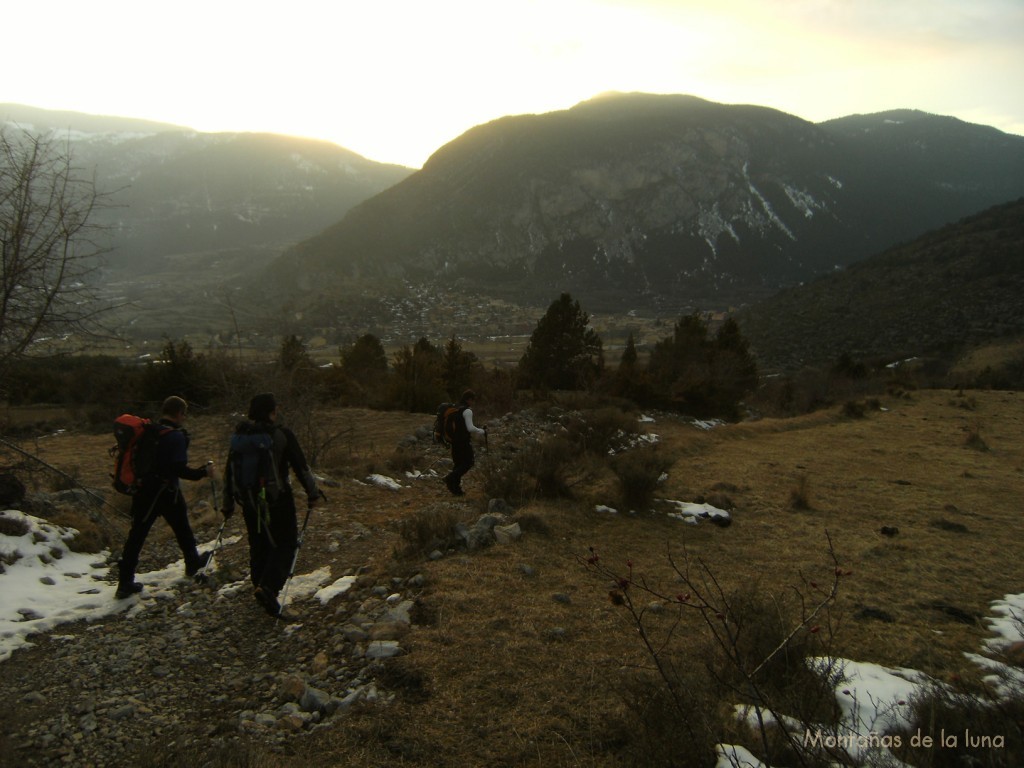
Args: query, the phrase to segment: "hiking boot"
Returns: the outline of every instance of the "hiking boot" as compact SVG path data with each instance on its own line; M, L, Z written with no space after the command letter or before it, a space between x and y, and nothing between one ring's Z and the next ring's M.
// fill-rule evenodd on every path
M120 583L115 593L115 600L122 600L139 593L143 590L143 584L133 581L129 583Z
M297 615L288 608L281 606L276 596L267 591L262 588L257 588L255 591L256 600L261 604L266 612L275 619L279 619L285 621L293 621L297 619Z
M206 567L212 557L212 551L209 551L198 556L198 558L190 564L186 564L186 577L194 577L199 571Z
M298 614L294 612L286 606L281 608L280 612L274 615L276 619L287 622L295 622L298 618Z
M254 594L257 601L264 609L269 614L276 617L281 611L281 607L275 595L274 595L260 587L257 587Z

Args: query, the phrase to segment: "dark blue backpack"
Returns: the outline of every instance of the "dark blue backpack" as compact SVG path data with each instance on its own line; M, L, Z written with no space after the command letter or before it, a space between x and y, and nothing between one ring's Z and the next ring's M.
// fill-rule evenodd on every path
M256 506L259 502L276 500L280 487L274 452L274 434L263 430L251 422L243 422L237 426L231 438L228 460L231 471L231 491L236 501L244 505Z

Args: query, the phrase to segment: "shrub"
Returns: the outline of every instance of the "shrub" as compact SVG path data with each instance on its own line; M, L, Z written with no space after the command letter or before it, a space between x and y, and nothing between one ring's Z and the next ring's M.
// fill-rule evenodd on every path
M424 556L435 550L447 550L457 545L458 537L455 529L457 519L452 509L444 506L434 506L420 510L411 517L402 520L399 524L399 536L402 543L395 550L395 558L402 559Z
M579 455L567 437L555 436L542 441L531 443L506 462L488 461L481 468L486 493L492 498L501 498L516 506L537 498L565 498L572 497L568 478L572 465Z
M765 594L751 586L727 594L713 572L700 560L669 561L677 578L669 590L659 590L628 561L622 572L605 565L593 547L584 561L588 570L611 584L610 601L625 612L630 633L637 637L648 662L647 671L621 687L629 724L623 731L630 739L625 750L637 765L712 766L716 744L747 742L767 764L813 767L843 764L848 757L830 743L807 748L799 733L813 729L839 733L842 727L834 690L843 673L838 664L809 664L809 657L832 658L832 610L843 574L829 543L832 575L824 586L805 580L787 596ZM740 705L751 708L757 715L736 719ZM785 719L786 728L775 727Z
M616 407L606 407L586 412L570 420L567 426L567 436L571 443L581 451L599 455L606 455L624 450L640 431L636 417Z
M0 515L0 535L15 537L19 537L28 533L30 529L29 525L22 519Z
M1024 694L1020 691L1018 681L1015 694L1001 696L990 690L973 693L958 687L937 683L929 686L909 701L913 715L909 735L919 732L931 736L935 741L929 749L912 746L909 738L903 739L905 750L899 757L920 768L951 768L968 765L980 768L994 768L1011 765L1024 765L1024 742L1021 725L1024 721ZM956 739L937 744L941 733L955 735Z
M657 448L652 446L630 450L615 456L611 462L611 467L618 480L622 503L626 508L639 509L649 506L662 476L672 464L671 460L660 454Z
M806 475L798 477L797 486L792 489L790 493L790 507L795 510L809 510L812 508L810 498L809 481Z
M981 428L979 423L972 423L966 430L966 435L964 441L964 445L969 448L983 452L987 452L989 447L981 435Z
M674 766L682 768L712 768L716 765L715 748L719 727L715 720L714 680L704 664L673 664L667 679L651 674L640 674L623 682L618 691L627 712L623 730L628 745L625 750L631 764L639 766Z
M532 533L546 537L551 535L551 528L545 519L535 514L523 514L516 516L514 521L519 523L521 530L525 533Z
M424 457L421 452L400 447L398 447L387 461L386 463L389 469L398 472L412 472L424 464Z
M862 402L851 400L844 403L841 413L845 418L856 419L861 419L866 417L867 411L866 405Z

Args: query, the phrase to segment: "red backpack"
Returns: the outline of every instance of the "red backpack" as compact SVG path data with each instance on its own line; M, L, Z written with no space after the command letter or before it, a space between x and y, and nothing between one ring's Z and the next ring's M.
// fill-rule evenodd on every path
M132 414L123 414L114 420L114 434L116 443L108 452L115 457L114 472L112 476L114 490L131 496L138 492L144 479L154 474L157 444L160 437L173 429Z

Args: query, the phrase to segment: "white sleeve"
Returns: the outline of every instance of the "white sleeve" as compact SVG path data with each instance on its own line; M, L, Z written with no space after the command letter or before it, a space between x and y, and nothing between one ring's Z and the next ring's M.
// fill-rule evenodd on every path
M474 425L472 411L469 407L464 410L464 419L467 429L470 434L476 433L477 434L484 434L484 430L479 428Z

